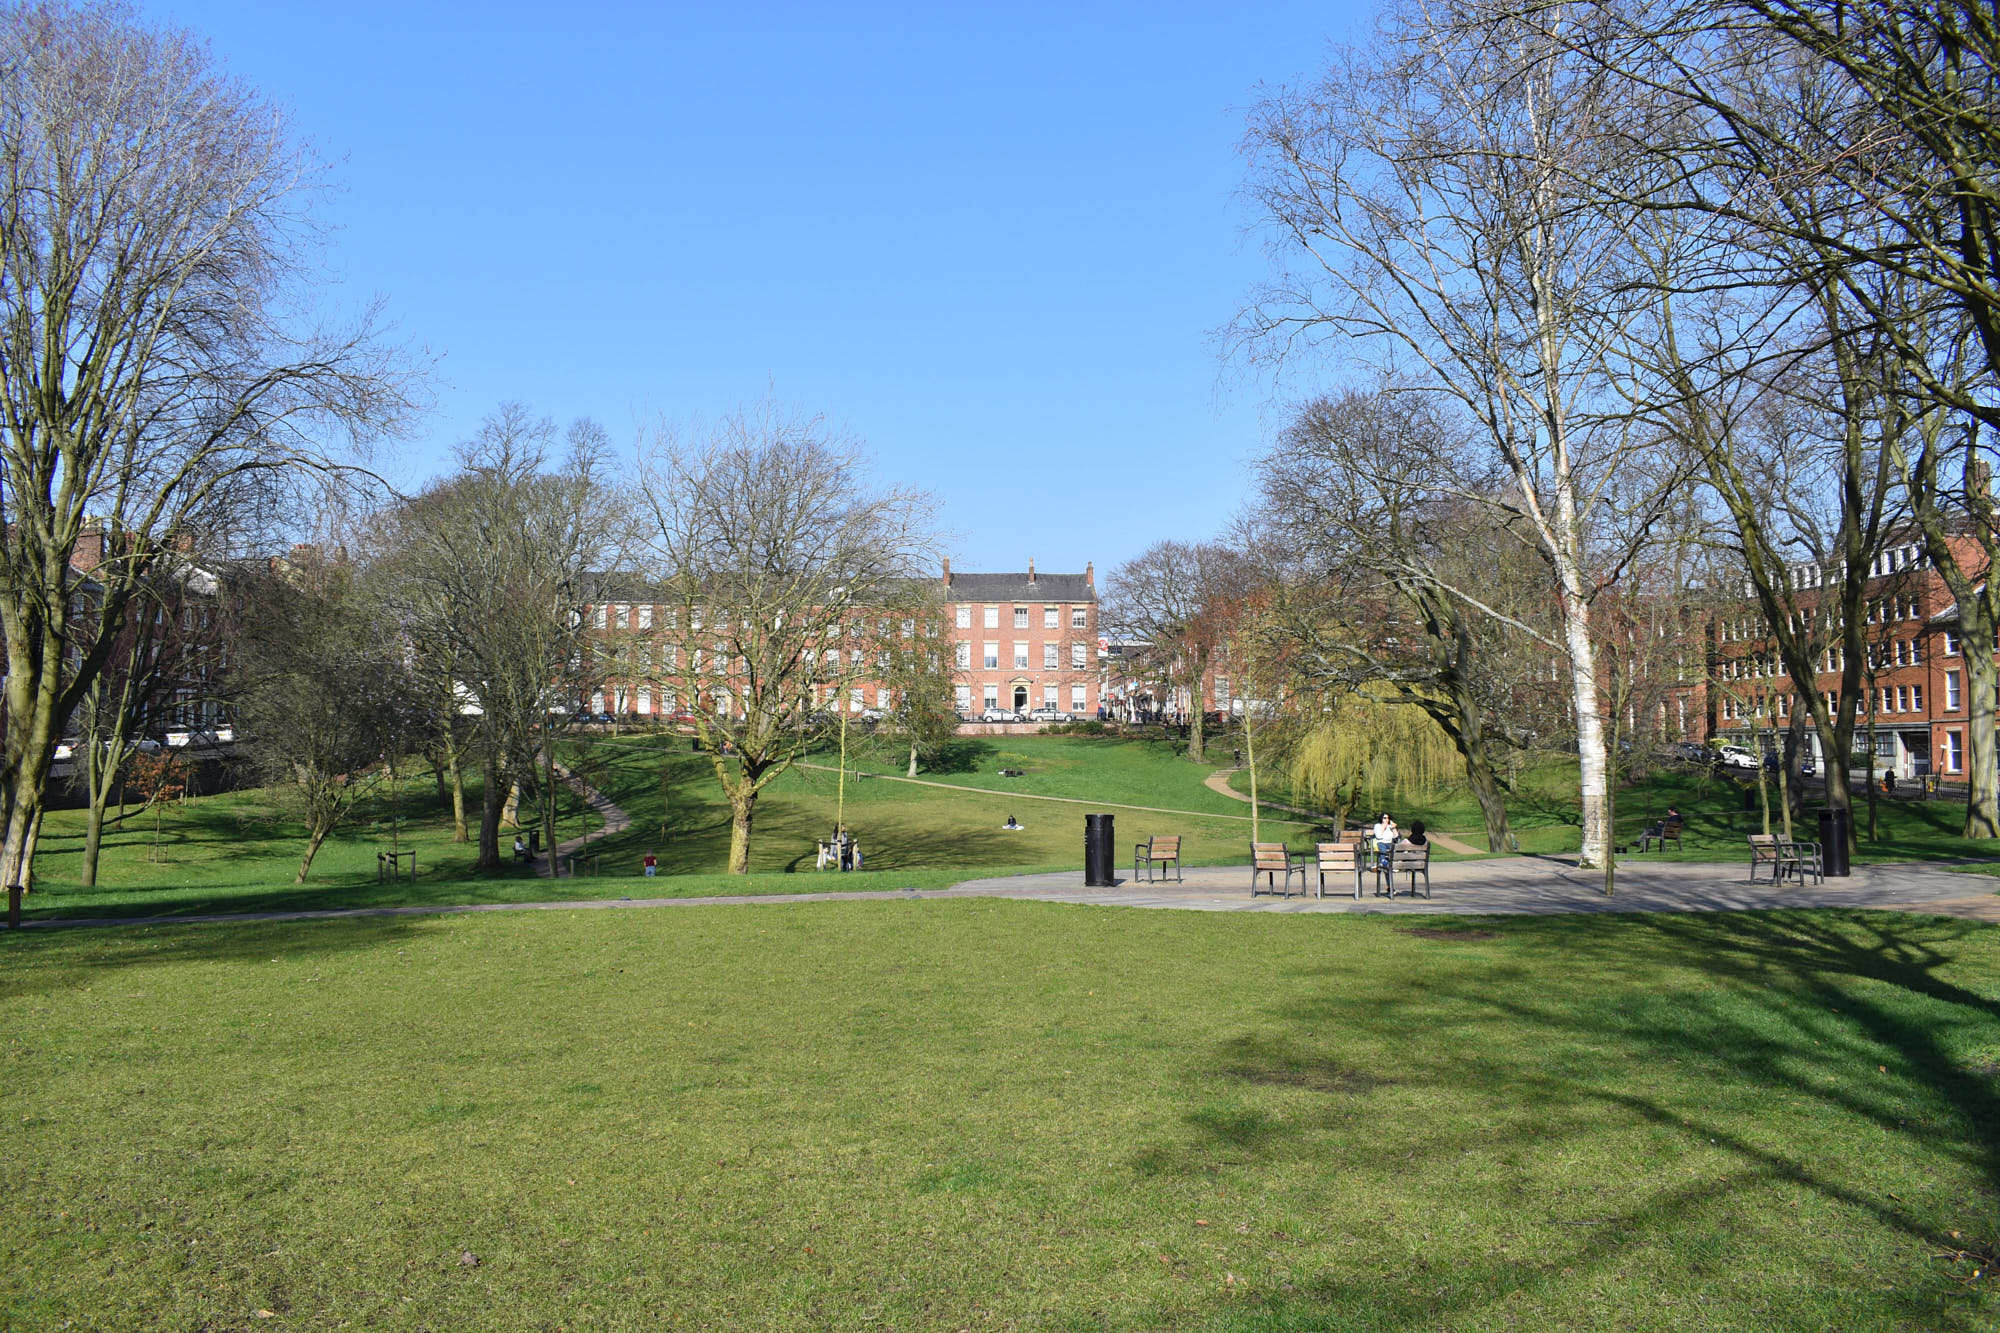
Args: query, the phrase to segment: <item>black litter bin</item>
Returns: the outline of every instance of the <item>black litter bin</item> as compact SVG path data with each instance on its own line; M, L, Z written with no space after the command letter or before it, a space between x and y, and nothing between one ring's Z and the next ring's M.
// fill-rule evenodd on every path
M531 829L528 834L528 847L531 855L539 856L541 849L541 833L539 829Z
M1107 814L1091 814L1085 816L1085 865L1086 887L1115 887L1114 816Z
M1849 812L1843 809L1821 808L1818 814L1819 837L1824 875L1831 877L1847 877L1851 876L1849 850Z

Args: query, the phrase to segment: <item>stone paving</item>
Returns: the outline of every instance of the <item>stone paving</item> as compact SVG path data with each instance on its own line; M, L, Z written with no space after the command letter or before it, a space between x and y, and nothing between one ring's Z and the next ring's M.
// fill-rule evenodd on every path
M24 923L30 928L435 915L479 912L776 905L784 903L972 898L1008 898L1059 903L1207 911L1424 915L1552 914L1590 912L1715 911L1808 907L1837 907L1910 911L2000 922L2000 885L1987 877L1960 873L1943 864L1861 866L1848 878L1812 884L1748 882L1746 863L1631 862L1619 866L1616 897L1603 896L1601 874L1579 870L1569 858L1524 856L1469 862L1436 863L1432 869L1433 897L1375 897L1370 876L1359 901L1351 896L1250 895L1248 867L1190 867L1183 882L1122 880L1112 887L1088 887L1081 871L972 880L943 890L896 889L686 898L623 898L560 902L397 907L170 917L52 920ZM801 875L806 884L823 878Z

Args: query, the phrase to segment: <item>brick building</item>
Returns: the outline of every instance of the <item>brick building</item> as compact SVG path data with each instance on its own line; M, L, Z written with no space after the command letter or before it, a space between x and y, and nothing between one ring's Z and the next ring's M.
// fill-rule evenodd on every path
M1025 573L954 573L946 560L942 573L944 620L940 635L953 678L957 711L971 720L993 709L1025 710L1048 706L1079 715L1094 712L1101 699L1097 656L1098 608L1092 564L1080 574L1040 574L1031 560ZM640 717L667 716L697 708L729 709L734 694L721 655L673 622L674 611L637 582L606 585L585 612L595 638L605 645L603 678L580 701L588 711ZM709 652L719 666L714 686L700 702L679 699L662 666L682 651ZM869 680L847 690L846 708L853 713L891 706L889 685ZM932 627L920 624L909 631L929 639Z
M1871 724L1874 736L1870 768L1910 779L1935 774L1945 781L1964 780L1968 720L1965 665L1957 631L1958 609L1946 585L1924 557L1921 545L1909 542L1884 551L1870 574L1863 670L1864 698L1856 720L1856 746L1867 746ZM1690 732L1751 745L1760 730L1768 743L1773 728L1782 733L1792 723L1796 689L1771 646L1760 613L1750 608L1717 617L1712 628L1711 676L1675 702ZM1843 662L1838 647L1821 650L1814 688L1829 699L1838 693ZM1976 544L1965 538L1959 558L1976 569ZM1823 762L1816 735L1808 730L1806 743L1816 765ZM1795 576L1809 589L1816 572L1803 568Z

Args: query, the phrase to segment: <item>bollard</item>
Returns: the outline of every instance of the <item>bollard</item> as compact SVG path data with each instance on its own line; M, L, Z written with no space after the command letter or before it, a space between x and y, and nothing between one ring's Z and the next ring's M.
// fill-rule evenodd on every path
M1115 885L1114 866L1114 817L1109 814L1091 814L1085 816L1085 884L1091 887L1110 887Z

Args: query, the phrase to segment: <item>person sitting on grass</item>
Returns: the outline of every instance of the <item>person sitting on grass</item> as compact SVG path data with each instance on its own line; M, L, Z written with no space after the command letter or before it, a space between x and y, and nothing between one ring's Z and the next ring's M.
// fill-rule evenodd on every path
M1014 816L1010 814L1005 822L1002 826L1003 831L1021 831L1024 827L1016 821Z

